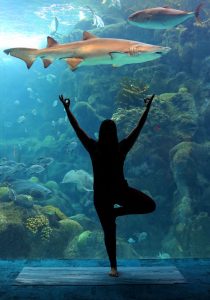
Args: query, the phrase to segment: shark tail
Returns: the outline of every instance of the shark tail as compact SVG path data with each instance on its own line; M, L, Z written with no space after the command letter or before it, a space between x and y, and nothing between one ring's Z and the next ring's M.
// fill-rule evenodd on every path
M200 12L204 4L205 3L201 3L196 7L195 12L196 23L201 24L202 23L200 19Z
M16 57L22 60L26 63L28 69L30 69L30 68L35 60L36 60L36 53L37 49L31 48L12 48L4 50L4 54L5 53L8 55L12 55L10 56Z

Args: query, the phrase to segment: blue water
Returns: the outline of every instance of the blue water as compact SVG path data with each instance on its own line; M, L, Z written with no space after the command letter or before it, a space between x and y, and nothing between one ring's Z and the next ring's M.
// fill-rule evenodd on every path
M144 110L144 97L154 93L156 98L141 136L126 160L125 174L129 184L149 194L156 201L157 209L155 213L146 215L121 217L117 220L119 257L130 258L209 257L210 241L209 235L210 207L209 203L210 191L209 187L210 173L208 167L210 156L209 148L210 58L209 46L210 24L208 20L210 11L210 4L207 0L201 14L202 26L196 24L193 17L175 28L167 30L148 30L126 24L127 17L131 12L149 7L170 5L178 9L193 11L199 1L135 1L121 0L121 8L112 1L27 1L1 0L0 21L0 106L0 242L2 246L0 250L0 258L106 258L101 228L93 206L93 191L87 191L92 174L91 161L69 125L57 95L63 94L71 98L71 106L80 124L91 137L96 138L101 120L112 117L117 123L119 139L125 137L135 125ZM106 65L82 67L72 73L65 61L56 61L45 69L41 60L37 59L29 71L23 61L3 53L4 49L16 47L46 48L46 38L49 34L60 43L64 43L81 40L83 30L87 30L100 37L120 38L158 45L171 47L171 51L159 59L141 64L133 64L115 68ZM19 195L12 187L13 180L37 181L41 186L51 189L52 194L47 196L41 192L41 197L33 196L31 188L23 193L31 197L29 205L26 199L17 201ZM84 170L89 179L80 178L68 183L62 183L65 174L72 170ZM105 27L97 27L93 25L93 17L88 6L104 21ZM56 16L60 25L52 35L50 26ZM53 161L48 165L41 165L40 159L49 158ZM45 219L40 226L36 218L42 214ZM35 233L29 225L31 217L36 227ZM6 196L2 195L1 187L9 187ZM32 172L34 164L44 168ZM19 233L23 237L20 243L17 237ZM143 86L147 86L146 91L142 92ZM13 236L13 242L6 237ZM78 223L71 224L71 219Z

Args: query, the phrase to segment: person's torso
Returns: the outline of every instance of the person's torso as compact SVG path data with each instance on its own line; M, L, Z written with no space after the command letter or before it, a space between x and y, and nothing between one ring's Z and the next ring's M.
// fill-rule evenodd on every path
M115 193L125 186L127 183L124 177L123 167L124 167L125 156L119 147L116 151L100 151L98 146L95 150L91 155L94 177L94 191L98 193Z

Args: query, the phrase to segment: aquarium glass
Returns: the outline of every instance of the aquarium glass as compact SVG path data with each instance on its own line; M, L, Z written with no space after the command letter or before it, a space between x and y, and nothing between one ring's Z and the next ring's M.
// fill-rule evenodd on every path
M124 173L128 184L153 198L157 208L153 213L122 216L117 218L117 257L126 259L145 258L160 258L210 257L210 71L210 0L201 7L199 0L153 0L149 1L109 0L54 1L50 0L1 0L0 20L0 258L22 258L107 259L103 238L103 232L93 204L93 175L90 157L70 125L58 96L63 95L71 100L70 106L81 127L91 137L97 141L100 123L106 118L116 121L119 141L127 137L137 124L145 109L145 98L155 95L148 117L138 139L128 154L124 167ZM87 56L76 44L73 50L60 52L55 56L34 50L46 48L48 35L48 52L56 45L82 41L84 30L99 38L124 39L160 46L153 51L145 45L124 47L110 49L105 42L101 41L101 49L106 52L103 58L90 42ZM160 8L165 6L164 12L155 17L154 12L144 10L150 8ZM131 14L141 10L145 12L138 19ZM32 52L26 55L23 48L32 48ZM179 10L177 14L166 14L173 9ZM108 63L102 64L103 59Z

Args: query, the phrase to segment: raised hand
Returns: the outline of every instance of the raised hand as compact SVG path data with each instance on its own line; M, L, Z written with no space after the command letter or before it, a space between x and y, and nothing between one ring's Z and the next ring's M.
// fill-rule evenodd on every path
M150 106L155 96L155 94L154 94L150 97L148 97L144 99L144 102L146 106L146 108L150 108Z
M63 95L59 95L59 98L62 103L63 104L65 109L69 109L70 105L70 99L68 98L64 98Z

